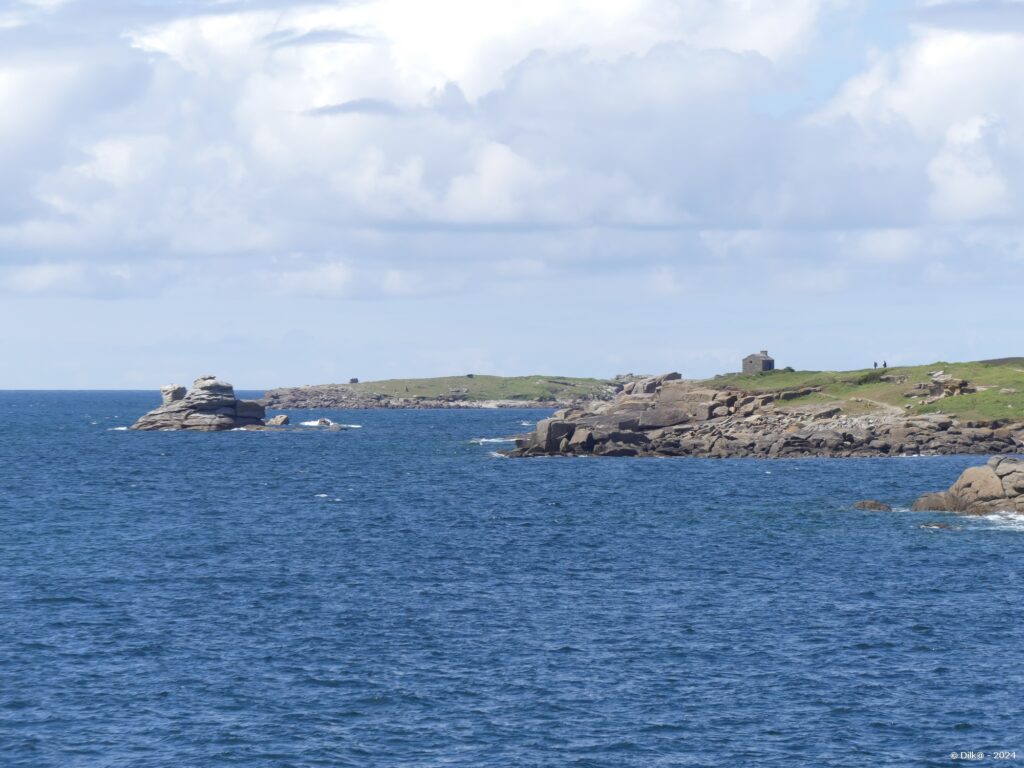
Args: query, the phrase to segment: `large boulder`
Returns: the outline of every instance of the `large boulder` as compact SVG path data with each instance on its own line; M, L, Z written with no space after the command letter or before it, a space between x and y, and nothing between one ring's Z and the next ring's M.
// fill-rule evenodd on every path
M563 438L571 438L576 424L566 421L550 418L538 422L536 431L537 443L547 451L557 451Z
M976 515L1000 511L1024 512L1024 460L994 456L986 465L967 469L947 491L925 494L914 503L913 509L919 511L931 510Z
M168 385L161 388L162 405L146 414L133 425L131 429L148 431L166 430L221 431L244 427L262 426L266 408L258 402L237 400L232 385L213 376L203 376L195 380L191 392L179 385Z

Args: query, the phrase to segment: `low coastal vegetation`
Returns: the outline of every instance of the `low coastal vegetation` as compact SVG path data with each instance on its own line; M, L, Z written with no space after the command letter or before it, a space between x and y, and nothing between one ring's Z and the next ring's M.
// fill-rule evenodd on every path
M909 415L942 414L957 416L961 419L991 421L1024 419L1024 356L994 360L961 363L937 362L928 365L856 370L839 372L779 370L753 374L728 374L703 382L706 387L718 389L738 389L768 393L786 390L814 388L818 390L792 402L794 407L814 402L839 404L846 413L867 413L896 409ZM941 385L950 382L966 382L965 386L956 390L955 396L944 396Z
M266 392L262 401L269 407L276 409L329 408L449 408L491 406L520 407L556 407L612 398L625 379L612 380L541 375L513 377L473 374L460 376L359 382L354 380L346 384L326 384L274 389Z
M799 395L778 404L779 410L834 406L851 416L878 413L900 413L909 416L940 414L981 421L1024 421L1024 357L961 363L937 362L928 365L842 371L809 371L785 369L753 374L726 374L691 383L699 388L770 394L785 391ZM622 386L643 377L624 375L611 379L537 375L513 377L469 374L460 376L403 379L300 386L267 391L263 403L272 408L458 407L491 404L562 407L566 405L611 400Z
M522 400L527 401L555 401L567 399L601 399L607 397L614 389L615 381L591 378L579 378L543 375L512 377L470 374L461 376L413 379L398 379L359 383L349 385L356 391L394 397L417 397L433 399L453 396L468 401Z

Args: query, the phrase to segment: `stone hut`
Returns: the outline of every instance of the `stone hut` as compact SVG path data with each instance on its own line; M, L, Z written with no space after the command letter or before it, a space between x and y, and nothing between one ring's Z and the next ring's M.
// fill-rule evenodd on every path
M751 354L744 358L742 362L742 372L746 374L758 373L775 370L775 362L773 358L769 356L767 350L762 350L757 354Z

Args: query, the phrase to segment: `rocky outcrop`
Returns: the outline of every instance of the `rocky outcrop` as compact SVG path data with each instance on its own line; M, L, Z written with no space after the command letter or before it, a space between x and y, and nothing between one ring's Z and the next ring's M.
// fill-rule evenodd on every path
M1024 424L979 423L938 415L908 417L899 413L846 415L838 405L816 400L817 388L805 388L768 392L714 389L679 379L677 373L630 383L612 403L592 403L580 408L563 409L538 424L535 431L519 439L510 456L562 455L748 457L777 458L815 456L851 457L859 456L1015 453L1024 446Z
M926 494L917 500L911 509L917 511L945 511L973 515L986 514L999 511L1024 512L1024 459L993 457L986 465L967 469L947 491Z
M256 401L237 400L232 385L211 376L203 376L195 380L191 392L179 385L168 385L161 388L162 405L140 418L131 428L135 430L176 430L219 431L245 427L258 427L264 425L265 407Z
M904 393L904 397L915 399L922 398L925 404L931 404L946 398L976 393L986 388L975 386L965 379L958 379L942 370L929 372L929 382L918 383L910 390ZM894 377L882 376L881 380L889 380L898 383L906 383L906 376L901 382Z

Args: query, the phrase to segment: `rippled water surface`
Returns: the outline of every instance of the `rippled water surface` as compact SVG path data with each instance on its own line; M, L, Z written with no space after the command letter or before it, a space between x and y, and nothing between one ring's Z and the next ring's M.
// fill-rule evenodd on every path
M202 434L117 432L158 400L152 393L7 393L0 402L0 766L873 766L950 765L950 751L1016 749L1024 762L1024 633L1021 626L1024 524L1010 516L966 520L928 513L851 511L850 502L872 496L905 508L923 491L944 488L977 457L866 460L500 459L488 439L521 431L520 422L547 415L538 411L295 412L296 421L326 416L362 430ZM938 520L953 529L920 528Z

